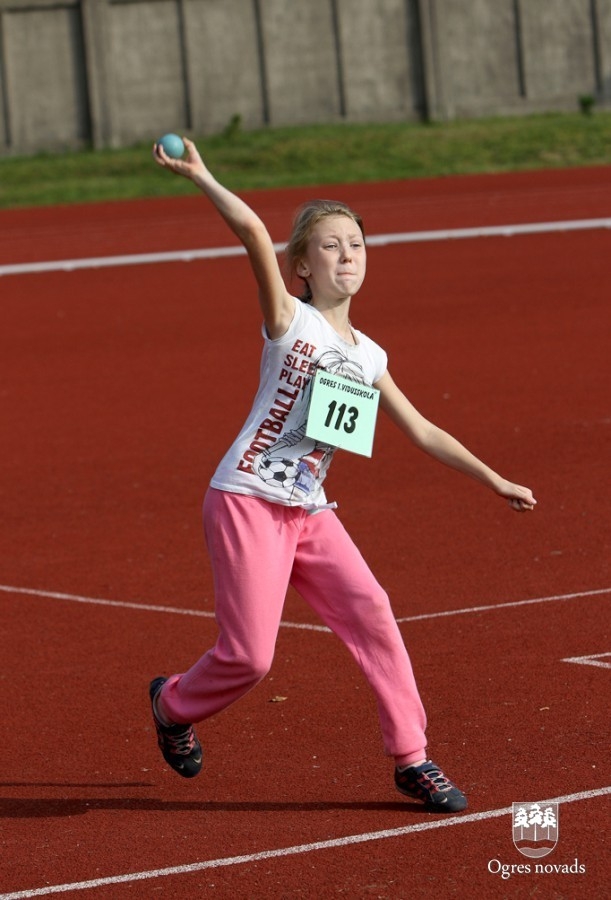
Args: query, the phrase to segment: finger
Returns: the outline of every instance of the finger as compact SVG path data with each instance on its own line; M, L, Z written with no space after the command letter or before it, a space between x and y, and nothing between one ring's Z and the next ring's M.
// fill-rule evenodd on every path
M198 163L201 159L201 157L195 143L187 138L182 138L185 145L186 154L185 154L187 162Z
M183 170L183 161L169 157L160 143L156 147L156 158L160 165L176 173L181 173Z
M511 498L509 502L511 507L515 510L520 512L523 511L529 511L533 509L535 501L531 502L527 500L519 498Z
M155 143L153 146L153 154L156 161L161 165L167 164L168 158L161 144Z

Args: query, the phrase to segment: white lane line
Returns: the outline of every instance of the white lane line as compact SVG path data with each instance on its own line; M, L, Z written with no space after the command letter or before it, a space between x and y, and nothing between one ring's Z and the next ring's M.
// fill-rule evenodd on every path
M119 601L75 595L64 593L4 585L0 585L0 592L12 593L43 597L45 598L65 600L79 603L158 612L214 618L214 613L209 611L187 609L125 601Z
M369 247L395 244L481 238L486 237L508 237L519 235L606 229L611 229L611 217L573 220L433 230L372 235L366 239ZM45 261L0 265L0 275L16 275L58 271L72 271L82 269L176 262L188 262L196 260L241 256L246 252L242 244L212 248L198 248L174 251ZM275 243L276 252L284 251L285 243Z
M165 263L170 262L187 262L203 259L213 259L245 255L246 251L242 245L223 247L124 255L57 260L3 265L0 266L0 276L6 275L32 274L56 271L64 271L68 272L76 270ZM285 244L276 244L275 248L278 253L284 248Z
M197 617L215 618L214 612L196 609L192 609L89 597L7 585L0 585L0 592L28 595L88 604ZM574 599L611 594L611 588L598 589L496 604L492 604L446 611L433 612L414 616L397 618L397 623L402 623L461 615L552 602L560 602ZM291 622L282 620L280 626L286 628L331 633L328 627L316 624Z
M440 819L397 828L351 835L339 838L236 856L158 869L105 877L91 880L1 894L0 900L13 900L79 890L84 890L111 885L193 873L209 869L218 869L230 866L303 854L311 852L329 850L367 842L398 838L415 833L479 822L512 814L512 806L457 817ZM611 793L611 785L601 788L538 801L542 805L552 803L568 803L594 799Z
M611 652L606 652L604 653L572 658L567 658L560 660L565 662L607 668L611 668ZM608 661L600 661L605 658L609 658Z
M179 615L201 617L214 619L216 614L212 611L208 611L197 609L179 608L168 606L88 597L63 593L5 585L0 585L0 592L17 594L69 601L78 603L163 613ZM282 621L281 627L324 632L331 632L326 626L304 623L295 623Z
M503 225L398 233L386 235L375 235L367 239L367 245L382 246L393 243L405 243L460 239L469 239L485 237L509 237L517 235L549 233L611 228L611 218L599 218L597 219L587 219Z
M506 608L511 608L534 604L538 604L556 601L564 601L573 599L607 594L611 593L611 588L600 589L542 597L512 602L485 605L474 607L429 613L406 617L397 618L398 623L411 622L428 619L459 615Z

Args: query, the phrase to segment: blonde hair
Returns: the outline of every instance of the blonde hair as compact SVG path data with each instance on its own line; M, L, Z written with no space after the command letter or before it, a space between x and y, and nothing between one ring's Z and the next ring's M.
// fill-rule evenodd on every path
M304 203L297 211L293 223L292 233L285 250L285 255L289 278L293 278L296 274L297 265L304 258L310 238L315 227L321 220L329 217L344 216L349 218L357 224L364 238L365 234L363 223L360 216L344 203L337 201L317 199ZM306 279L302 278L305 284L305 291L300 298L303 302L309 302L312 295Z

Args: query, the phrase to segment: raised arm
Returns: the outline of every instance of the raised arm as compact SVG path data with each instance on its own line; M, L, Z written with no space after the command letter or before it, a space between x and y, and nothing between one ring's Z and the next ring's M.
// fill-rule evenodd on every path
M259 291L259 299L268 335L273 339L281 337L289 327L294 311L293 301L285 286L272 240L262 220L245 202L218 182L205 165L194 143L185 137L184 141L187 152L185 159L173 159L168 156L160 145L154 145L154 159L161 166L189 179L205 194L246 249Z
M380 391L380 404L382 408L415 445L439 461L481 482L500 496L508 500L511 507L517 511L532 510L536 502L530 489L513 483L503 478L477 458L452 436L435 425L422 416L409 401L395 383L387 371L375 385Z

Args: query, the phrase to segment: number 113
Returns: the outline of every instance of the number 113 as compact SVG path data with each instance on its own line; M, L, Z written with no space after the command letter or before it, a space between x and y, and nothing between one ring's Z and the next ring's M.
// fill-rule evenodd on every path
M353 406L347 407L344 402L338 406L337 402L334 400L328 405L328 412L324 424L325 427L332 427L336 430L339 430L343 423L343 429L346 433L350 433L354 432L359 412L357 408ZM347 413L348 418L346 422L343 420ZM336 421L332 424L334 416Z

